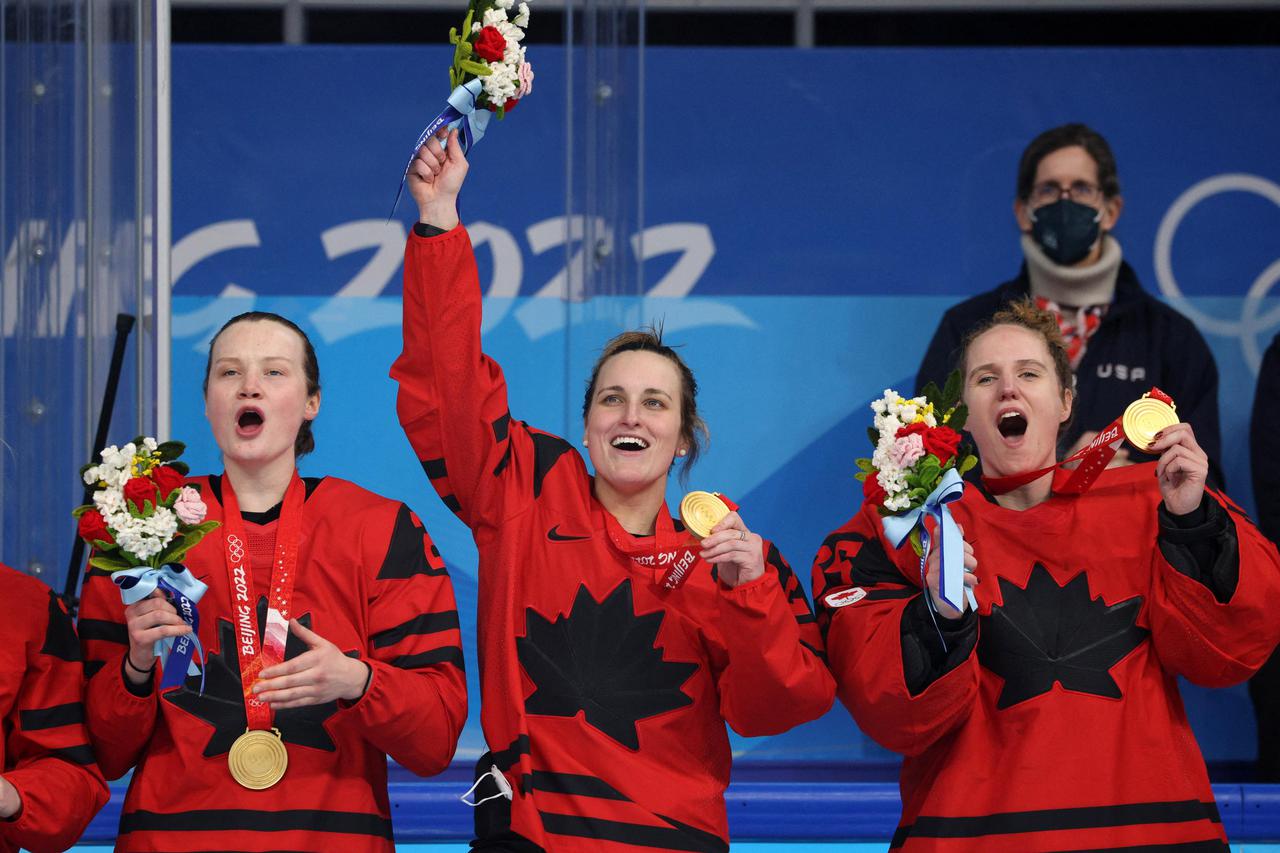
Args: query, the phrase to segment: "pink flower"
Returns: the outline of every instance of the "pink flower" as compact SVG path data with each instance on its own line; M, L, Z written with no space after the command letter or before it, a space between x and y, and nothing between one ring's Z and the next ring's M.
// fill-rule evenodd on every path
M889 453L890 458L894 465L901 468L907 468L925 454L923 439L919 433L913 433L908 435L902 435L896 439Z
M182 523L190 525L198 524L203 521L207 513L207 507L198 490L190 486L183 486L173 506L174 511Z
M534 74L530 63L526 62L522 62L519 67L518 72L519 86L516 97L521 98L531 93Z

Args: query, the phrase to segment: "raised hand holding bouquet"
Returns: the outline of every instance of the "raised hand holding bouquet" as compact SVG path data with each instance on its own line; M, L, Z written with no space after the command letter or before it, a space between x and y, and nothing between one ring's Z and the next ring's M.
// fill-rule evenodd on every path
M403 178L421 146L444 128L459 128L459 139L464 153L483 137L492 112L501 120L525 96L531 93L534 75L522 44L531 13L527 3L513 0L470 0L461 30L451 28L449 38L455 49L449 73L451 91L446 108L429 123L417 139L405 168L392 214L403 190Z
M139 601L158 589L168 597L191 633L156 641L156 656L164 661L161 688L179 685L187 675L201 675L201 670L193 658L203 655L197 636L199 616L196 604L208 588L180 564L185 554L220 523L204 520L207 509L198 489L183 483L188 467L178 460L186 446L176 440L159 443L154 438L141 436L121 447L111 446L100 452L101 463L84 465L81 472L85 484L97 487L91 502L72 511L78 522L78 534L95 549L89 564L111 574L126 605Z
M918 397L905 398L891 388L870 405L876 417L868 435L875 448L872 458L859 458L857 479L863 483L864 499L878 507L886 534L896 548L909 540L920 559L922 588L926 588L925 567L930 547L930 533L924 522L925 516L933 516L940 554L939 596L959 612L963 612L966 599L970 608L976 609L976 601L963 582L963 540L946 504L960 498L964 487L962 476L975 466L978 458L963 444L960 432L967 418L967 408L960 402L961 376L954 371L942 392L931 382Z

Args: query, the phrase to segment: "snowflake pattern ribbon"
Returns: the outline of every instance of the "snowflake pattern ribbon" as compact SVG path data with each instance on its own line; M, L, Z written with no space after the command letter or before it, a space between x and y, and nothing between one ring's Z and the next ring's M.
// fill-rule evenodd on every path
M491 116L489 110L477 109L476 102L483 85L483 79L478 77L464 84L457 86L447 99L448 106L428 124L418 137L404 170L390 216L394 216L399 200L402 196L405 178L420 148L443 127L460 129L460 141L464 154L483 137Z
M882 520L885 532L895 547L901 547L915 528L920 527L922 549L921 562L922 586L926 586L924 574L924 566L930 551L930 537L923 518L927 513L937 521L940 556L939 596L958 612L963 612L963 603L959 594L963 590L970 608L976 611L977 605L972 590L965 588L963 581L963 539L947 504L961 498L965 484L956 469L950 469L943 476L939 484L920 506L895 515L884 516Z
M159 568L144 566L113 572L111 578L119 588L124 605L129 605L144 599L158 588L173 602L178 614L191 629L191 633L180 637L167 637L155 642L155 655L163 660L162 690L181 685L187 676L202 676L201 691L203 691L203 670L194 658L204 661L204 653L198 637L199 615L196 605L208 588L206 584L196 578L183 565L167 564Z

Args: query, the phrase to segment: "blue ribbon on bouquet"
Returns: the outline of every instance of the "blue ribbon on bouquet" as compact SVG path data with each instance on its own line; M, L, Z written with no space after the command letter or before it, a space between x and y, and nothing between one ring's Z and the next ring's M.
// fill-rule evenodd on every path
M930 551L930 537L924 518L926 514L935 518L940 551L939 596L956 610L962 612L961 594L962 590L970 607L976 612L977 604L972 590L965 588L963 581L963 539L947 504L960 498L963 493L964 483L959 473L953 468L945 473L940 483L919 507L894 515L886 516L882 519L885 532L895 547L900 547L918 525L921 531L922 551L921 559L922 585L927 588L924 575L924 567Z
M200 662L204 663L204 653L198 638L199 614L196 605L208 588L206 584L194 577L190 571L180 564L167 564L159 568L143 566L112 572L112 579L119 588L123 602L128 606L145 598L157 589L161 590L174 605L180 617L191 629L191 633L178 637L167 637L155 642L155 655L163 660L163 671L160 689L181 685L187 676L199 675L201 679L200 692L204 690L204 670L193 658L198 655Z
M443 127L460 128L460 139L463 153L467 153L483 136L491 116L490 110L475 107L483 85L481 78L477 77L465 84L456 87L447 99L448 106L427 125L420 135L402 172L402 177L389 218L394 215L403 191L404 183L408 170L422 145Z

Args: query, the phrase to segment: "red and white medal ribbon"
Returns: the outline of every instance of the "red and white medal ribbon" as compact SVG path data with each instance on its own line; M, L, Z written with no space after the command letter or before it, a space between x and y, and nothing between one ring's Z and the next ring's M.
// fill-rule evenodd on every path
M295 472L285 494L277 528L275 556L270 583L266 624L261 644L258 639L256 608L253 597L252 571L248 559L246 530L229 477L222 477L224 517L224 549L247 723L250 729L270 729L273 715L270 707L251 691L261 671L284 660L300 540L305 485Z
M676 531L671 517L664 504L660 510L655 523L655 534L650 542L647 537L639 538L624 530L611 513L604 509L606 531L612 544L631 559L634 564L652 572L655 584L666 589L676 589L687 579L699 559L697 543L689 533Z
M1120 441L1126 437L1123 427L1123 415L1101 430L1086 447L1058 463L1040 469L1004 477L982 478L984 486L992 495L1000 495L1014 490L1034 481L1060 467L1080 459L1080 464L1057 492L1067 494L1081 494L1088 490L1117 452ZM1172 406L1174 401L1158 388L1152 387L1146 396Z

